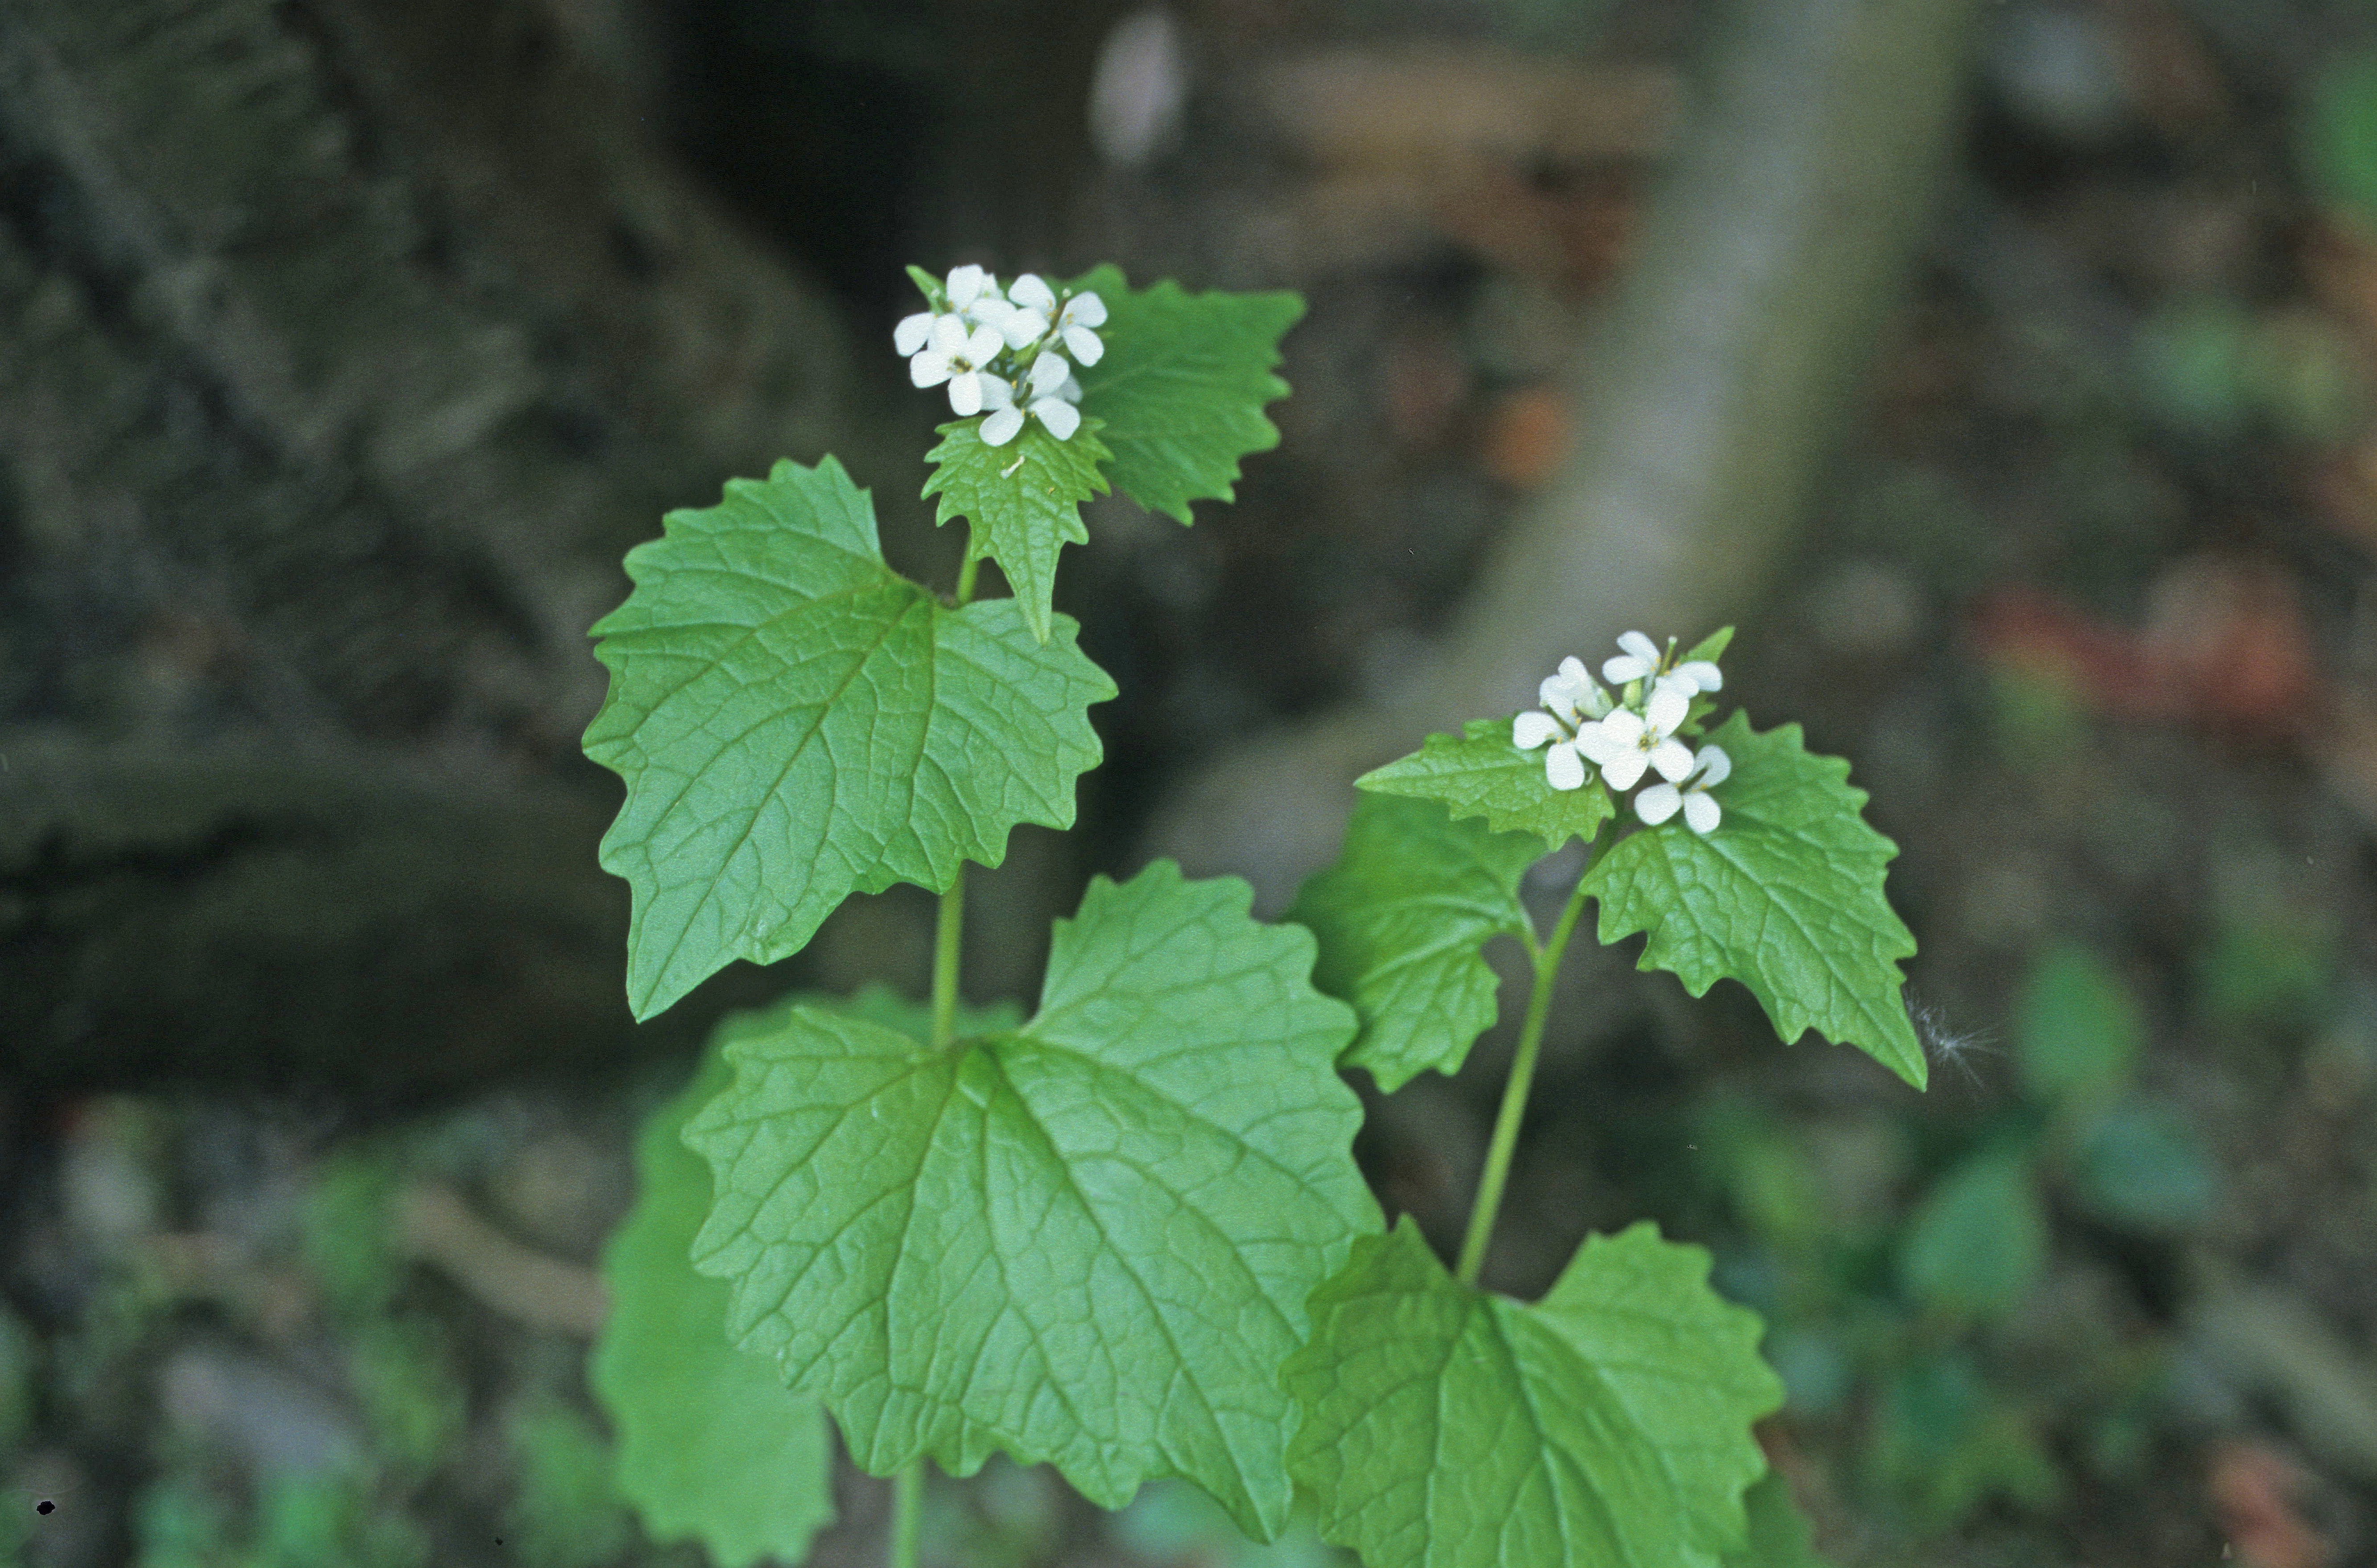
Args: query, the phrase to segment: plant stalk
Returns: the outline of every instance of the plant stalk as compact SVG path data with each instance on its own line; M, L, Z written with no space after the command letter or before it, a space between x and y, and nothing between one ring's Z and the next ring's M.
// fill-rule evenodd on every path
M1498 1114L1455 1271L1462 1283L1474 1286L1480 1274L1506 1185L1510 1167L1537 1060L1561 958L1586 901L1583 874L1549 937L1533 953L1535 978L1529 1004ZM1590 869L1610 834L1607 825L1595 842L1586 868Z
M933 1048L945 1050L954 1039L963 919L964 865L961 861L955 879L939 899L931 980L931 1021ZM970 530L966 554L957 581L956 602L960 607L969 603L973 594L980 558L973 551L973 540Z
M950 887L939 897L931 982L931 1014L932 1043L935 1049L947 1049L954 1038L963 918L964 868L962 862Z
M920 1455L902 1467L893 1477L892 1517L890 1541L889 1568L918 1568L925 1482L924 1458Z

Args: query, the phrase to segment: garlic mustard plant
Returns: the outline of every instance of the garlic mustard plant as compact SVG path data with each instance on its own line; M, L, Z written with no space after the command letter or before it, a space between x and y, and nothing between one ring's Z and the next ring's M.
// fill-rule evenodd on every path
M593 629L612 685L585 748L627 784L601 857L631 888L627 1003L650 1018L730 962L790 957L848 896L907 882L939 895L929 996L799 994L723 1023L687 1089L652 1114L638 1146L639 1202L603 1259L615 1303L591 1372L619 1433L616 1483L656 1538L696 1538L725 1568L801 1557L831 1511L832 1443L894 1486L888 1562L914 1568L926 1464L965 1477L996 1453L1053 1467L1090 1502L1118 1508L1148 1479L1177 1476L1208 1491L1250 1536L1276 1537L1301 1493L1322 1533L1376 1568L1805 1563L1806 1538L1750 1432L1780 1398L1753 1314L1709 1289L1707 1254L1642 1224L1586 1241L1541 1301L1517 1302L1481 1283L1562 956L1590 900L1603 943L1643 935L1641 959L1699 995L1725 976L1747 987L1787 1041L1812 1028L1922 1082L1898 968L1914 944L1881 894L1891 844L1865 825L1844 764L1807 754L1796 728L1710 727L1727 631L1683 653L1630 631L1597 681L1570 657L1521 714L1482 718L1367 776L1337 861L1308 881L1284 921L1256 921L1245 883L1191 879L1163 861L1119 883L1095 876L1054 932L1036 1007L960 1000L966 864L997 865L1017 823L1069 827L1078 778L1102 756L1088 710L1117 695L1053 599L1062 546L1087 539L1080 505L1110 489L1188 524L1193 503L1230 500L1242 459L1272 445L1278 341L1302 311L1295 296L1135 289L1112 267L1065 282L967 267L914 277L925 301L891 335L919 389L948 388L923 493L968 531L956 582L945 590L902 577L882 559L870 497L831 457L729 483L718 505L677 511L626 561L633 591ZM1455 1072L1497 1010L1484 944L1507 935L1535 975L1466 1234L1450 1268L1405 1219L1390 1229L1352 1159L1357 1068L1391 1092L1423 1071ZM1584 869L1547 932L1519 897L1530 868L1581 837ZM977 597L982 560L996 560L1012 597Z

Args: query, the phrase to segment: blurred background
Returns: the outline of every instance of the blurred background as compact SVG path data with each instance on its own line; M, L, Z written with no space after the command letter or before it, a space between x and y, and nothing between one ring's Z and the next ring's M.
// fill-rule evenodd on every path
M932 903L909 888L851 904L790 964L725 973L653 1026L631 1028L621 993L627 895L594 861L618 789L576 745L603 691L583 630L625 593L619 554L731 476L834 450L875 493L893 564L946 584L958 549L915 498L938 399L910 391L890 342L911 260L1301 291L1278 447L1191 528L1100 500L1057 590L1119 687L1072 837L1022 829L969 902L968 993L1030 1000L1054 914L1156 853L1250 879L1272 912L1332 850L1355 773L1466 717L1514 708L1561 655L1738 623L1726 695L1847 758L1901 851L1891 892L1922 943L1909 992L1935 1064L1928 1096L1814 1039L1786 1051L1738 987L1695 1004L1621 947L1569 964L1488 1282L1532 1295L1584 1234L1646 1215L1714 1252L1719 1286L1765 1314L1790 1404L1760 1434L1836 1563L2337 1567L2377 1561L2377 15L2358 0L0 0L0 1564L208 1568L701 1562L646 1541L608 1489L608 1436L583 1381L602 1241L632 1199L627 1143L719 1016L798 987L925 986ZM946 1564L1316 1565L1338 1561L1306 1534L1258 1551L1177 1488L1103 1517L1040 1472L1000 1466L932 1492L931 1554ZM1456 1236L1510 1044L1498 1030L1462 1075L1377 1098L1358 1152L1387 1206ZM818 1563L879 1562L883 1488L846 1470Z

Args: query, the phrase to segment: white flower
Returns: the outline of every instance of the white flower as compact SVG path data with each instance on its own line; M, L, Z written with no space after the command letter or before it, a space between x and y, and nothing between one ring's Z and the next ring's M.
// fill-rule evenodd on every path
M1079 396L1079 387L1063 355L1052 350L1045 350L1034 362L1029 374L1030 414L1041 420L1060 441L1068 439L1079 427L1081 415L1074 404ZM1068 387L1072 389L1071 400L1065 396Z
M981 426L980 435L985 445L1001 446L1020 434L1027 414L1039 419L1059 441L1066 440L1080 427L1080 411L1062 397L1064 387L1072 384L1069 367L1060 353L1045 350L1033 364L1024 384L1010 387L1001 380L997 409Z
M1551 789L1562 791L1573 790L1583 785L1588 774L1575 737L1571 736L1553 715L1536 709L1520 713L1513 720L1512 742L1521 750L1531 750L1550 742L1546 757L1546 776Z
M1107 321L1107 310L1095 292L1084 292L1068 299L1055 321L1056 331L1077 362L1085 366L1096 365L1105 350L1102 339L1093 329Z
M1579 731L1576 745L1585 757L1601 766L1607 785L1619 791L1631 788L1650 767L1672 783L1690 771L1693 754L1687 745L1673 738L1673 731L1688 717L1690 700L1671 686L1653 691L1642 714L1621 707Z
M1019 350L1048 334L1057 307L1057 296L1048 284L1035 274L1027 273L1020 276L1007 291L1012 309L1007 327L1009 347Z
M950 407L961 418L973 415L986 406L999 407L988 386L1000 380L986 369L1002 347L1000 335L987 324L975 327L970 334L955 315L944 315L933 324L930 346L911 359L912 383L920 389L949 382Z
M1543 680L1539 687L1540 703L1571 727L1605 716L1612 707L1609 697L1593 681L1580 659L1571 656L1563 659L1557 673Z
M1602 671L1604 679L1619 687L1657 672L1661 660L1660 651L1648 636L1639 631L1628 631L1617 639L1624 654L1605 661Z
M1688 826L1697 834L1707 836L1720 824L1722 810L1708 791L1730 776L1730 758L1720 747L1712 744L1702 747L1693 757L1688 779L1658 782L1642 790L1633 802L1638 815L1645 824L1655 826L1666 821L1680 808Z
M1567 791L1581 788L1589 775L1579 747L1579 729L1608 708L1607 699L1594 684L1580 660L1572 657L1564 659L1558 672L1543 680L1538 690L1543 708L1521 713L1513 720L1512 743L1521 750L1548 745L1546 756L1547 780L1555 790Z

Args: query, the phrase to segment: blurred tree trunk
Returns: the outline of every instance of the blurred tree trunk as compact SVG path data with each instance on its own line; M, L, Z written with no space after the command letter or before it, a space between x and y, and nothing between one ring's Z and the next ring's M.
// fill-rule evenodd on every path
M1292 733L1260 738L1194 778L1157 818L1149 847L1195 868L1248 875L1267 908L1282 907L1301 877L1332 854L1356 774L1471 718L1522 707L1565 654L1598 659L1627 627L1693 638L1751 610L1792 540L1818 469L1857 405L1857 387L1926 221L1957 123L1973 0L1737 0L1723 10L1698 102L1628 274L1569 376L1576 441L1558 478L1515 519L1483 569L1433 671L1392 702L1344 710Z
M0 0L0 1072L86 1082L137 1072L313 1074L403 1087L625 1051L631 1039L619 984L626 894L595 868L595 841L616 795L575 751L603 689L584 629L625 591L618 559L671 506L712 499L722 479L835 443L847 380L839 327L818 295L734 230L651 145L627 89L574 49L553 12L516 0Z

